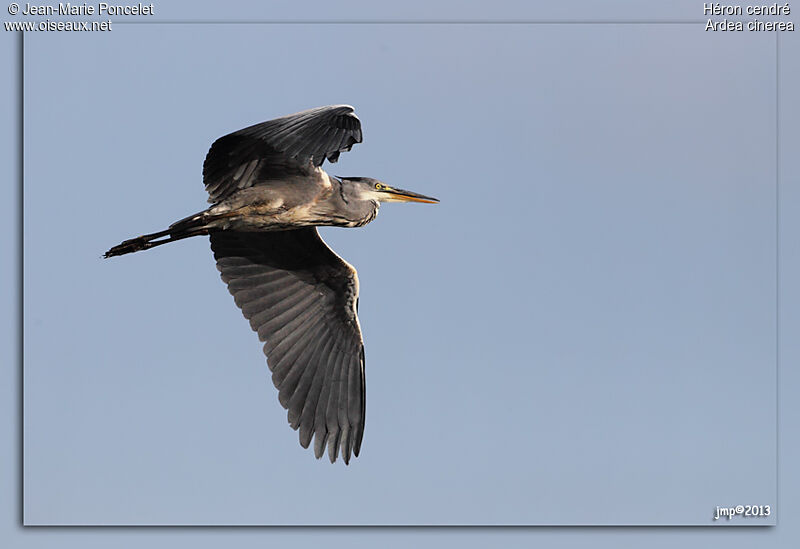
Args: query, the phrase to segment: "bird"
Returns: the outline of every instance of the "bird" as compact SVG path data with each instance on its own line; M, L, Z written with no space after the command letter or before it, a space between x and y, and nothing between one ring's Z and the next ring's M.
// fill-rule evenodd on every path
M356 269L330 249L318 234L317 226L361 227L375 219L382 202L439 203L438 199L394 187L374 178L332 176L321 169L324 162L336 163L340 155L362 141L361 122L351 105L334 105L315 108L256 124L218 138L210 147L203 164L203 180L211 207L172 223L167 229L126 240L104 253L105 258L132 253L195 236L208 235L216 266L235 302L261 341L280 403L287 411L289 426L298 431L301 447L308 448L313 437L315 458L320 459L326 451L332 464L340 453L345 464L359 454L364 433L366 404L364 344L358 317L359 283Z

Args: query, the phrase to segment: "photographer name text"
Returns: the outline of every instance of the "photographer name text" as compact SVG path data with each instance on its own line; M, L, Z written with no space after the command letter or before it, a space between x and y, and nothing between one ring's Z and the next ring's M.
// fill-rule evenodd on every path
M118 5L102 2L95 4L82 3L78 4L68 2L55 5L39 5L26 3L20 8L19 15L59 15L63 16L68 15L76 16L99 15L103 16L154 15L154 4L148 4L140 3L129 5Z

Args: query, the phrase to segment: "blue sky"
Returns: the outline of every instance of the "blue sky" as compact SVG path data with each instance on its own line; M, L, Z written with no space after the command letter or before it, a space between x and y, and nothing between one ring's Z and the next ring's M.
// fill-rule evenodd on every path
M774 62L774 35L708 36L689 26L392 25L126 25L105 36L41 34L26 37L25 338L25 515L28 523L129 524L708 524L715 505L738 501L775 503L775 242ZM298 446L274 395L259 345L219 280L206 241L196 239L113 261L100 261L100 253L123 238L154 230L205 206L199 171L208 144L220 135L255 122L318 104L353 103L364 124L365 140L331 169L332 174L372 176L443 199L436 207L387 205L375 223L362 230L325 230L324 239L359 270L362 286L360 313L367 347L367 424L363 453L349 468L317 461ZM65 243L51 244L54 226Z

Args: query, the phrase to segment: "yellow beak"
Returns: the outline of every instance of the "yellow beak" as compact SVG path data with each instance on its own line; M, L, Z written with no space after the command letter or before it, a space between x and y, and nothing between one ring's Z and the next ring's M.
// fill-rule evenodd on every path
M410 191L385 186L381 191L387 193L392 197L388 200L407 202L412 202L429 203L434 204L439 202L438 199Z

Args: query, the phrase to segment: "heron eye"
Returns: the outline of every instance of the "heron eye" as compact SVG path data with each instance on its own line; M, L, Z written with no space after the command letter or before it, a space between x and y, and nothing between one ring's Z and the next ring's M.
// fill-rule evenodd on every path
M377 190L381 190L383 187L383 185L379 183L376 183L375 185L375 189Z

